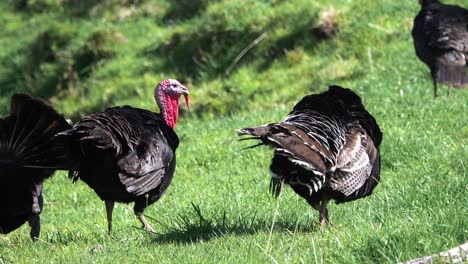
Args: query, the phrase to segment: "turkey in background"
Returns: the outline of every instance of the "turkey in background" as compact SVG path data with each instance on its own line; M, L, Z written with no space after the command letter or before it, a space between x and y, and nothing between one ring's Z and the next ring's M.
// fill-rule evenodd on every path
M437 87L437 83L448 84L448 90L447 96L450 95L452 87L464 88L468 88L468 10L462 7L453 5L446 5L437 0L418 0L421 5L421 10L415 18L412 33L415 50L418 57L423 62L429 67L434 87L434 96L438 97Z

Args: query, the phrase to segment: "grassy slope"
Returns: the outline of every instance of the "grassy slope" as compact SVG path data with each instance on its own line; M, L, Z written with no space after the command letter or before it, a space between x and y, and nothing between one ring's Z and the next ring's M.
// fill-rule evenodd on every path
M64 11L53 7L49 15L37 14L23 22L19 13L6 12L1 23L10 22L0 44L7 47L0 52L4 67L0 69L2 112L6 109L7 96L14 88L51 98L53 104L66 113L75 116L113 104L129 104L154 109L150 88L163 76L182 76L191 87L194 111L184 114L177 128L182 143L178 152L178 166L175 178L165 197L145 211L159 234L148 234L138 229L131 206L119 204L114 211L114 237L106 236L104 204L84 183L70 184L62 172L49 180L45 187L46 203L41 240L35 244L29 241L27 225L0 239L0 261L13 262L107 262L114 260L129 262L153 260L157 262L279 262L376 263L401 261L444 250L467 240L466 154L467 150L467 92L456 90L450 99L433 100L431 84L426 67L416 60L409 33L414 15L419 8L416 2L403 5L394 1L374 1L360 0L347 3L336 1L317 2L299 1L294 6L280 0L273 6L259 3L253 9L221 1L167 26L165 15L180 12L160 0L147 14L137 7L137 15L117 21L113 12L95 11L102 19L70 19L64 24L56 21ZM286 190L277 202L268 196L268 168L271 150L261 149L238 151L247 144L236 143L235 128L280 120L304 94L325 89L327 83L339 83L358 92L385 132L382 149L382 181L370 198L338 206L330 205L332 224L323 234L317 230L317 214L290 190ZM111 59L101 61L69 91L30 81L18 75L8 78L12 70L8 61L21 65L24 55L18 52L34 39L36 30L21 28L21 24L42 21L39 27L62 27L73 32L70 42L62 48L71 54L78 53L92 32L103 30L120 33L122 44L111 38L107 48L115 53ZM342 29L335 39L316 43L307 38L310 25L315 23L318 11L332 5L341 11ZM226 77L224 71L236 55L265 30L269 35ZM193 46L184 39L198 39L191 32L200 32L199 45L211 51L213 55L194 53L197 63L177 56ZM245 31L247 38L237 45L214 38L217 31L231 30L234 37ZM203 46L203 38L213 38L221 47ZM56 70L35 70L42 77L56 76ZM175 31L182 36L180 42L171 41ZM103 248L94 254L89 251L98 243ZM58 67L57 63L43 64L43 68ZM173 58L186 61L182 65L172 62ZM312 18L301 23L304 13ZM287 46L287 54L277 47ZM162 45L168 56L161 56ZM236 12L222 12L228 7Z

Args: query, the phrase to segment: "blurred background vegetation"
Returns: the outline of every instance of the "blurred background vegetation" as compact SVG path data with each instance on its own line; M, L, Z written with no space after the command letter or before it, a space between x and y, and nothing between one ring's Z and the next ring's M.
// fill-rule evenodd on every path
M403 55L417 61L411 46L410 33L414 11L418 8L417 1L402 3L391 1L321 1L299 0L294 1L274 0L270 1L144 0L75 1L71 0L7 0L0 2L0 114L7 113L9 97L15 92L26 92L49 100L61 111L75 119L82 115L114 105L125 104L154 109L152 91L161 78L176 78L188 85L192 92L193 104L192 114L201 117L230 114L295 102L304 94L324 89L330 83L353 83L379 71L395 72L399 70ZM418 62L409 66L417 68L426 81L427 74L422 64ZM414 71L404 72L409 78Z

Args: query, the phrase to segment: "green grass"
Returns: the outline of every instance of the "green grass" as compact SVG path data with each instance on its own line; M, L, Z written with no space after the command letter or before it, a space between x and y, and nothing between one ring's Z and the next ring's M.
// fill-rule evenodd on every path
M93 5L91 0L75 6L69 1L33 1L29 9L15 12L2 3L0 51L0 113L7 113L9 95L18 90L47 98L61 111L75 118L110 105L129 104L157 111L152 99L152 89L160 78L175 77L188 84L193 99L192 111L184 111L176 129L181 140L176 173L172 184L164 197L145 211L158 234L150 234L141 230L130 205L118 204L114 211L114 236L107 236L104 203L83 183L72 184L63 173L58 173L45 184L41 239L34 243L29 240L29 227L25 225L11 234L0 237L0 263L118 262L199 263L393 263L439 252L465 242L468 238L467 181L468 125L467 90L455 90L449 100L443 96L434 101L428 70L415 56L410 33L413 18L419 8L417 1L405 3L394 1L296 1L294 5L286 1L243 1L239 4L229 1L176 1L142 1L135 7L115 1ZM236 128L281 120L298 100L308 93L323 91L331 82L351 88L361 95L368 110L375 116L384 134L382 146L382 180L372 196L350 203L330 206L331 224L323 234L318 228L318 214L288 187L276 202L268 193L269 175L268 167L273 152L266 148L240 151L249 144L237 142ZM310 30L318 23L320 11L332 7L340 11L341 31L331 40L319 40L310 36ZM46 30L52 36L53 61L28 55L37 50L39 35ZM228 76L224 72L239 52L264 31L268 36L244 56ZM78 79L69 90L64 68L68 63L80 70ZM90 52L100 59L83 60ZM93 42L93 35L101 40L99 46ZM101 245L96 253L90 251L97 245ZM467 0L458 3L467 7Z

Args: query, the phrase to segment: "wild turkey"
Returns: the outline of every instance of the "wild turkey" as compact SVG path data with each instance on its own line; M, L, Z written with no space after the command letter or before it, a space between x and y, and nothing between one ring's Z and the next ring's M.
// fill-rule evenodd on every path
M94 113L83 118L71 129L58 134L55 140L69 146L68 154L74 163L69 174L74 181L81 179L91 187L101 199L105 201L108 224L108 233L112 234L112 213L114 205L114 201L127 203L135 202L134 212L147 231L155 231L147 222L143 214L145 208L158 200L165 192L171 182L174 173L176 162L175 152L180 140L173 130L178 118L178 105L180 97L183 94L189 108L189 93L186 87L175 80L162 80L157 86L154 93L157 104L161 110L161 114L157 114L150 111L126 106L109 108L101 112Z
M437 97L437 83L448 84L448 95L449 97L452 87L468 87L468 10L459 6L443 4L437 0L418 0L422 8L415 18L412 33L416 53L420 60L424 62L429 68L431 73L434 89L434 96Z
M328 91L318 94L305 96L293 109L283 121L262 126L239 129L239 135L248 135L252 136L240 140L258 139L260 143L251 147L256 147L260 145L268 145L274 148L274 154L270 168L272 176L270 187L270 191L276 198L280 194L283 184L289 184L295 192L305 199L312 207L320 212L320 224L323 229L328 217L327 205L330 199L340 204L370 195L380 180L380 156L379 147L382 140L382 134L378 125L373 117L367 112L362 103L360 97L350 90L337 86L330 86Z
M28 221L31 227L30 237L34 240L40 236L40 214L43 208L42 185L43 181L54 173L54 168L67 166L64 146L56 146L50 142L55 134L72 127L63 116L56 112L53 108L43 101L24 94L17 94L12 97L10 114L0 119L0 233L9 233Z

